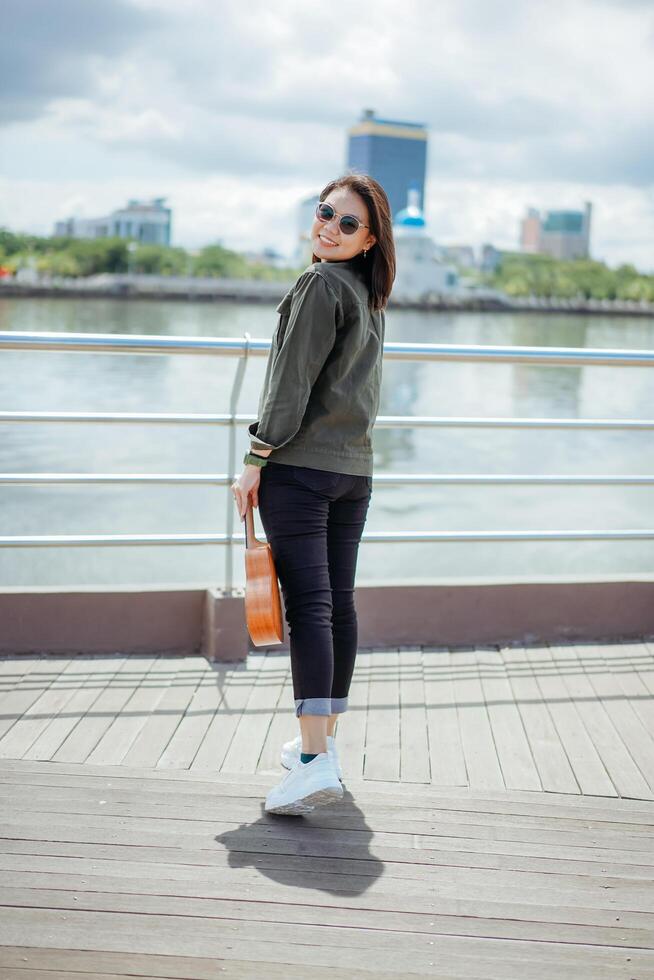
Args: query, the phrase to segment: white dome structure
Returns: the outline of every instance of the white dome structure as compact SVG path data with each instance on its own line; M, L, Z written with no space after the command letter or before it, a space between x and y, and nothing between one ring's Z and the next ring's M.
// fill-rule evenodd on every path
M409 187L407 197L407 206L397 213L394 220L394 227L397 233L404 235L421 234L417 229L422 229L425 234L426 221L419 206L419 193L417 188Z
M393 226L397 264L397 272L391 296L398 301L415 302L425 301L439 294L452 292L456 290L458 279L455 269L442 261L438 247L428 233L424 216L419 206L419 192L417 188L409 187L407 197L407 205L395 215Z

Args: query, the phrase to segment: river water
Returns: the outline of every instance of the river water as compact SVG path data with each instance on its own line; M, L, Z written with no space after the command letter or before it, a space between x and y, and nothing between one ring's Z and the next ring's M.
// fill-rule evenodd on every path
M385 361L380 415L514 416L580 418L654 418L654 371L646 368L584 367ZM0 406L5 410L194 412L227 412L237 358L4 351L0 360ZM654 528L654 488L630 486L382 486L376 483L366 530L528 530ZM375 473L654 474L653 431L584 431L459 428L376 428L374 437ZM654 541L642 541L362 544L358 563L357 584L618 577L653 573ZM2 472L225 473L228 428L213 426L23 423L0 425ZM235 506L227 486L59 486L1 486L0 534L192 533L224 531L225 506ZM0 299L0 330L238 337L270 338L277 322L274 305L72 299ZM225 547L205 546L0 548L0 587L224 586ZM654 318L529 313L417 312L389 311L386 341L654 349ZM238 412L255 414L267 359L250 359ZM234 551L235 585L244 585L243 547ZM237 467L249 442L245 423L240 433ZM255 526L264 537L256 509Z

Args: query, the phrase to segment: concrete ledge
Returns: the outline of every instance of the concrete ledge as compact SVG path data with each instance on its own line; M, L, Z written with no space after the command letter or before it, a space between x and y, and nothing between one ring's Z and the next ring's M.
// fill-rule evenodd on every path
M356 589L360 647L384 649L402 646L464 646L484 644L530 644L548 642L604 642L654 638L654 579L644 576L606 581L480 582L366 586ZM79 589L17 589L0 591L0 654L38 653L167 652L183 654L200 653L212 661L243 661L254 647L245 627L244 590L228 594L219 589L150 589L135 587L117 590ZM285 620L285 642L274 649L288 650L288 626Z
M654 636L654 580L580 581L510 582L422 585L369 588L357 592L360 645L366 647L378 645L383 637L387 646L424 645L463 646L485 644L530 644L546 642L598 642L628 640Z
M0 591L0 653L70 653L79 652L98 653L119 652L140 653L153 651L191 653L200 647L205 590L146 590L138 587L125 589L45 589Z

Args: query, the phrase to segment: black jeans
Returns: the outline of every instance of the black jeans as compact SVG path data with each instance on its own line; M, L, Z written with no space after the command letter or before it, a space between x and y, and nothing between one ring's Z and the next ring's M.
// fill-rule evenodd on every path
M356 658L358 638L357 616L354 601L354 586L358 550L366 519L372 491L372 477L347 474L269 461L262 469L258 493L259 511L266 538L270 545L282 591L289 632L290 652L296 714L329 715L347 710L349 689Z

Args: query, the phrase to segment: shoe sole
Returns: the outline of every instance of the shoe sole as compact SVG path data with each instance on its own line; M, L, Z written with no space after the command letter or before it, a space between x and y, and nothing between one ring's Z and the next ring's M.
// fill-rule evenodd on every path
M334 787L328 787L315 791L300 799L265 810L270 813L277 813L289 815L299 815L312 812L317 807L335 802L342 799L344 795L342 789L338 790Z

